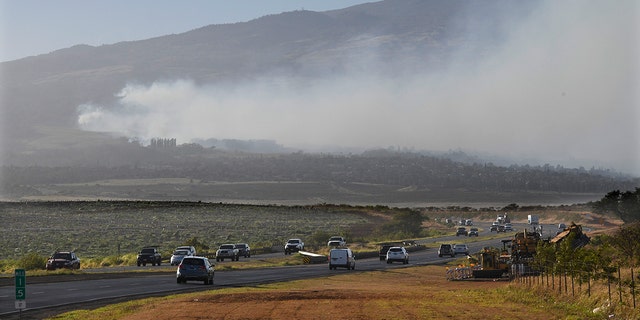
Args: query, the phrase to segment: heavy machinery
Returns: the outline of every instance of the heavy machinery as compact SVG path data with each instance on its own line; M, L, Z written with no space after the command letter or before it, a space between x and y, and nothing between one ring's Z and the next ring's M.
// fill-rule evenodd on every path
M486 247L478 253L478 266L472 270L472 276L475 278L500 278L508 274L509 272L511 256L506 249L506 244L512 240L502 240L503 244L503 249L492 248Z
M472 272L474 278L499 278L508 275L516 270L518 272L529 271L536 252L536 247L541 239L539 233L525 230L521 232L517 232L512 239L502 240L502 250L494 248L484 248L478 255L478 260L480 269L474 270Z
M572 239L572 244L571 244L573 248L579 248L584 246L588 244L591 239L582 232L582 227L573 223L571 225L558 233L554 238L550 240L550 243L557 244L561 242L566 239Z
M535 255L537 246L541 240L539 232L530 232L525 229L521 232L517 232L514 236L511 242L511 249L512 263L517 264L529 264L533 259Z

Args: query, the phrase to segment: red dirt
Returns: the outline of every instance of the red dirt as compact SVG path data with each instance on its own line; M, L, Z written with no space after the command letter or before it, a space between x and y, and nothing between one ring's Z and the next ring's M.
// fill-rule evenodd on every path
M507 287L509 282L479 281L446 281L444 267L440 266L428 266L399 269L388 271L360 273L342 273L332 277L250 289L245 292L236 292L212 291L190 295L172 300L149 303L123 319L287 319L451 319L479 318L522 319L532 320L553 319L558 313L551 314L542 308L530 308L514 302L507 301L493 289Z

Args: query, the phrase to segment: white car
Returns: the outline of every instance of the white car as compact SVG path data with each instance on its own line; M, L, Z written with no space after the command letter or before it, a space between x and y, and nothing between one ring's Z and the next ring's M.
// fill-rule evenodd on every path
M392 262L397 261L401 262L404 264L408 264L409 259L409 255L405 248L403 247L391 247L388 251L387 253L386 260L388 264L391 264Z
M346 242L344 238L341 236L332 236L329 240L327 244L330 247L341 247L346 246Z
M176 251L181 250L187 250L189 251L191 256L196 256L196 250L194 246L180 246L175 249Z
M182 249L173 252L172 257L171 255L170 263L172 266L180 264L184 258L189 256L193 256L190 251Z
M298 252L304 250L304 243L301 239L297 238L293 238L288 240L284 247L285 255L290 254L293 252Z

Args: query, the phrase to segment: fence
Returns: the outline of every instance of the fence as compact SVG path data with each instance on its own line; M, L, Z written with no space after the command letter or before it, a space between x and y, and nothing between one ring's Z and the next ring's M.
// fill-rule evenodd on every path
M540 270L524 269L519 269L518 266L513 266L512 272L515 282L524 285L531 287L535 287L560 294L575 296L585 294L590 297L595 292L601 292L606 289L606 294L610 303L617 301L622 305L627 305L636 309L636 297L637 289L635 283L635 273L633 268L609 267L599 271L585 271L585 268L570 265L568 266L560 266L544 267Z

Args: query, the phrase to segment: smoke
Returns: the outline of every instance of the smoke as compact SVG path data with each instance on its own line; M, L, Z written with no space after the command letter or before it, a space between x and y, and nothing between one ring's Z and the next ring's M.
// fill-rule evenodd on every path
M370 148L394 146L425 150L459 149L522 158L535 158L555 165L611 167L624 172L640 174L639 92L638 7L633 1L554 2L543 2L528 19L507 27L509 31L508 41L494 51L475 60L466 58L436 72L386 77L371 73L344 74L314 79L295 77L265 76L254 81L233 85L200 85L188 80L157 82L151 85L128 85L119 94L116 106L79 105L78 123L84 130L113 132L147 141L154 137L172 137L183 143L196 139L272 139L285 146L309 149L324 146Z

